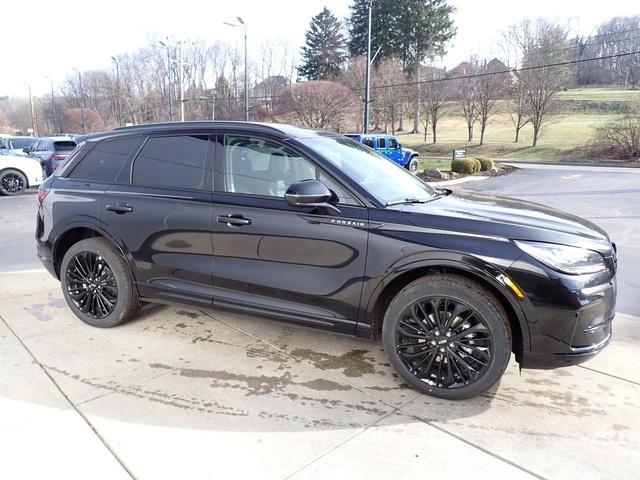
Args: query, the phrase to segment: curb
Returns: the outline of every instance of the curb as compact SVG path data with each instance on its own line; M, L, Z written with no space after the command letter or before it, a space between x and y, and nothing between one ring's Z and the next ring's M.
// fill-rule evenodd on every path
M482 181L491 178L488 176L469 176L465 177L446 181L432 182L425 182L429 185L438 187L439 186L455 185L473 181Z

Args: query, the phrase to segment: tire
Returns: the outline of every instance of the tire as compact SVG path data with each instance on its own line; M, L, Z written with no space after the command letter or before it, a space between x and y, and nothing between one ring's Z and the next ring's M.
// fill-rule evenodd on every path
M419 165L419 163L416 157L412 157L407 165L407 169L412 173L415 175L418 171Z
M382 333L385 352L392 366L405 381L419 391L436 397L453 400L461 400L475 396L485 391L501 378L509 362L511 351L511 335L507 315L499 301L486 289L475 282L464 277L447 274L434 274L415 280L399 292L390 303L384 316Z
M105 238L95 237L80 241L70 247L64 256L60 269L61 284L65 300L76 316L89 325L102 328L114 327L125 322L133 317L139 309L139 302L128 266L122 257Z
M24 174L18 170L12 169L7 169L0 172L0 193L11 196L14 195L18 195L24 192L28 186L28 181Z

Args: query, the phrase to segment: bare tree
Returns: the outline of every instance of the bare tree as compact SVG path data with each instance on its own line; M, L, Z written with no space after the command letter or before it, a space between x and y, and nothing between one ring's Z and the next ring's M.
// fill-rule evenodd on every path
M459 106L460 112L466 123L468 134L468 141L472 142L474 134L474 126L479 116L479 94L477 77L470 76L478 73L478 68L471 64L467 64L461 71L463 78L456 80L457 93L456 96Z
M506 37L521 51L522 67L519 78L525 90L533 128L533 140L532 145L536 146L543 124L546 119L553 97L567 81L570 75L570 69L565 66L548 66L566 60L570 57L569 50L557 48L557 45L566 44L568 32L567 26L555 24L543 19L533 21L527 20L512 27Z
M484 144L484 136L489 118L494 112L497 102L505 92L508 80L504 73L499 73L495 67L485 62L480 72L483 75L477 78L477 106L478 116L480 123L480 145Z
M289 87L285 94L286 104L303 126L323 129L332 128L341 131L346 114L355 103L356 99L352 91L339 83L327 81L310 81L295 84Z
M432 140L433 145L437 142L437 125L439 120L445 113L446 90L445 71L430 67L424 67L422 75L426 82L423 86L421 98L424 133L424 140L427 141L427 126L431 124Z
M523 127L531 121L531 118L526 87L526 85L516 74L516 78L513 84L508 88L507 112L514 126L515 132L515 136L514 143L518 143L519 139L520 131Z

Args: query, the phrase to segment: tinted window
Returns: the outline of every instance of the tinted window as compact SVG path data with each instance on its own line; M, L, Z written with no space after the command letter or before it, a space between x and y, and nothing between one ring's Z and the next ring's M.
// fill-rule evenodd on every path
M399 145L397 139L393 138L389 138L389 148L392 149L398 149L399 147Z
M149 138L134 162L133 175L133 184L175 188L198 189L204 189L210 186L205 184L205 170L208 136L204 135L183 135L181 136L155 137Z
M364 138L362 143L367 146L373 148L374 148L374 142L372 138Z
M35 141L36 140L32 139L13 138L9 140L10 148L13 149L22 149L31 147L34 143Z
M311 161L292 152L280 145L263 139L247 137L226 136L225 141L225 191L231 193L238 193L283 198L288 187L295 182L307 179L319 179L338 195L341 203L358 204L347 192L334 181L319 170Z
M380 148L386 148L385 139L386 138L378 138L377 141L377 147Z
M57 151L72 151L76 146L76 142L72 141L55 141L54 143L53 141L54 150Z
M96 182L113 183L123 165L138 141L137 137L128 137L101 141L83 158L73 171L70 176L72 178Z

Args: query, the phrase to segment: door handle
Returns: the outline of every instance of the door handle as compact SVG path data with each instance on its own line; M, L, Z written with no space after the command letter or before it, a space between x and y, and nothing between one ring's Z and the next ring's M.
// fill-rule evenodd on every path
M131 212L135 209L131 206L127 205L107 205L106 208L107 210L112 211L118 214L122 214Z
M216 217L219 223L223 223L229 226L242 226L251 224L251 220L244 217L240 215L221 215Z

